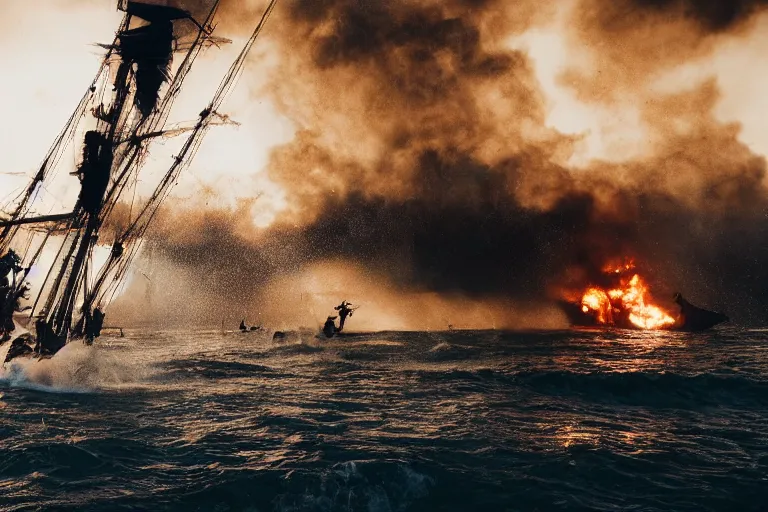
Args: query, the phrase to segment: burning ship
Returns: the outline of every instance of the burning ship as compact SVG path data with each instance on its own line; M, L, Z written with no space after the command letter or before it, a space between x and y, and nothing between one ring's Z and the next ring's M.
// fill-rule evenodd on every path
M621 265L606 267L603 271L606 282L610 282L610 286L589 286L577 300L564 300L560 304L573 326L589 327L610 326L627 329L660 330L670 330L692 332L705 330L730 320L724 314L706 310L690 304L680 293L675 294L674 301L679 307L679 312L674 316L663 308L653 303L648 286L636 271L634 262L629 261Z
M167 120L171 109L193 64L204 49L230 41L212 35L220 0L211 0L206 19L195 19L184 7L184 0L118 0L117 9L125 13L112 44L99 45L106 51L96 76L28 184L8 208L0 212L0 348L6 348L4 363L19 357L49 358L75 339L91 344L101 333L107 309L124 282L144 240L144 236L159 207L182 170L189 165L210 126L227 123L228 117L217 112L242 71L244 62L277 1L272 0L209 103L189 126L169 126ZM67 159L62 158L78 133L83 136L81 161L65 180L79 180L79 194L64 212L52 212L39 198L51 189L53 179ZM153 141L159 138L184 135L186 139L167 170L154 180L154 190L146 199L135 198L135 187ZM115 208L121 201L131 205L128 221L116 218ZM46 277L35 290L27 280L33 268ZM102 228L105 224L113 226L107 241ZM44 265L42 255L50 255L53 263ZM108 253L102 264L93 256ZM174 57L182 57L174 67ZM144 183L152 179L142 175Z

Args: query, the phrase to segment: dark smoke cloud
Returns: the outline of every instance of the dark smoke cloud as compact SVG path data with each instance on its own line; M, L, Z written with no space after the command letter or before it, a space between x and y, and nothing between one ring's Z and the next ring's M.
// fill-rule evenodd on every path
M738 140L739 127L717 123L710 114L719 94L712 82L672 96L650 95L635 78L711 50L710 36L743 28L761 2L735 2L729 9L716 2L607 1L581 0L575 8L573 37L591 48L616 75L600 87L642 96L644 121L653 128L651 153L626 164L594 163L585 169L569 169L560 163L576 142L546 127L544 104L527 54L506 48L505 39L553 16L533 2L431 1L300 0L284 3L267 33L281 55L266 94L301 128L294 141L273 151L268 176L286 190L289 209L270 229L259 231L250 226L248 210L168 213L156 228L156 243L165 259L190 271L202 288L239 304L255 300L272 279L322 261L344 259L385 277L397 289L459 294L481 300L491 297L536 301L560 299L566 291L597 282L607 261L633 256L661 299L679 290L694 302L722 308L737 322L767 322L768 291L761 285L767 278L765 163ZM599 101L594 77L566 74L585 98Z
M705 31L720 32L731 29L735 26L746 21L758 10L764 7L768 3L763 0L631 0L626 3L628 8L637 12L648 11L668 16L678 16L692 20Z
M571 71L564 74L563 82L573 86L583 101L612 101L628 95L642 96L642 87L662 72L689 60L703 57L711 53L717 44L725 38L743 33L750 28L756 14L764 10L768 2L758 0L577 0L570 26L571 43L592 54L593 62L591 73Z

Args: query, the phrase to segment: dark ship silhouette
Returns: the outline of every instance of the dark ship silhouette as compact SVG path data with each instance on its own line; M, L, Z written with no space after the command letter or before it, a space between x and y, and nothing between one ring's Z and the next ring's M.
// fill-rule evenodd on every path
M107 309L121 287L141 247L150 223L182 171L189 165L209 128L216 124L227 124L228 117L218 112L240 74L249 53L277 1L271 0L254 30L219 85L213 97L190 126L173 127L167 124L168 115L194 62L203 49L229 41L213 36L220 0L214 0L206 17L198 22L189 12L169 5L171 0L118 0L117 8L125 13L111 44L99 45L107 51L96 76L11 211L0 211L0 347L10 341L3 363L19 357L50 358L75 339L91 345L100 335ZM109 223L117 204L128 197L131 183L137 181L153 139L187 134L186 139L148 198L131 199L131 219L115 234L107 261L99 267L94 259L94 249L105 242L102 227ZM39 188L49 186L68 146L80 132L84 132L81 161L70 175L80 180L80 193L62 213L37 215ZM43 271L46 276L42 285L33 290L26 280L32 267L40 267L44 249L56 255L53 264ZM176 25L191 22L196 27L180 45ZM19 334L15 319L23 312L33 329ZM183 56L172 70L174 54ZM29 300L31 305L22 307L21 300Z
M709 329L719 324L731 321L726 315L719 313L706 310L693 305L683 298L680 293L676 293L674 299L681 309L680 316L682 322L675 330L690 332L695 332Z
M707 310L696 306L687 301L680 293L675 293L674 300L680 308L679 316L673 325L658 329L663 330L686 332L700 332L730 321L728 317L724 314ZM559 305L569 319L571 325L579 327L597 327L609 325L627 329L641 329L620 313L615 315L611 323L601 322L594 311L584 311L581 304L561 301Z

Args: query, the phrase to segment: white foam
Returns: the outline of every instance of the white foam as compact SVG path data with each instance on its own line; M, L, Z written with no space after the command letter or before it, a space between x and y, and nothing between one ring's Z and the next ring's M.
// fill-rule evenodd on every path
M52 358L40 360L25 358L18 358L0 367L0 381L11 386L50 392L71 393L85 393L97 391L101 389L129 386L147 378L149 374L148 369L138 364L126 353L121 354L98 346L87 346L78 342L68 344ZM6 348L1 355L4 359Z
M439 343L432 347L429 351L430 352L440 352L448 350L450 350L454 347L452 345L446 342L439 342Z

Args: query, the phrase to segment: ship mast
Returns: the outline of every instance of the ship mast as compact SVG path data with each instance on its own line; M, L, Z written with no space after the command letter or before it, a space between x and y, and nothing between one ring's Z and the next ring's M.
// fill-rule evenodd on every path
M78 124L85 115L87 107L93 100L97 92L97 85L107 71L117 43L117 36L101 63L98 72L72 114L50 148L39 169L21 196L20 200L10 217L0 225L3 229L0 233L0 255L7 252L20 224L16 222L24 218L29 211L31 202L39 187L57 165L73 138ZM129 16L125 16L120 26L118 33L127 29L129 22Z
M90 296L86 297L86 305L100 302L109 303L142 245L143 238L161 203L166 198L181 172L189 166L209 129L220 115L219 110L242 73L246 59L275 7L277 0L271 0L254 30L225 76L209 104L200 114L197 122L168 170L136 218L125 230L116 243L121 249L119 254L113 252L109 260L100 273ZM104 286L109 275L113 275L112 283L108 286Z
M169 107L179 91L180 87L172 88L172 96L167 96L157 112L162 113L151 120L157 101L157 92L159 88L141 87L142 60L147 58L145 52L153 54L150 58L160 61L172 52L173 28L171 20L190 16L186 13L175 9L147 7L143 3L129 1L125 6L128 17L135 13L151 24L119 35L122 59L115 82L115 100L112 107L112 118L108 121L107 137L113 152L119 125L130 89L130 74L132 61L138 61L136 76L135 101L140 119L130 139L129 150L122 155L126 164L123 171L116 176L111 188L108 181L98 191L97 208L86 210L86 227L70 272L70 276L58 305L46 318L59 340L66 338L70 332L76 291L80 286L86 299L82 307L83 321L76 334L80 335L87 334L89 321L93 317L87 289L87 274L83 272L85 262L95 240L94 236L105 219L103 209L108 206L109 212L123 188L130 170L141 151L143 142L148 138L137 136L142 129L151 130L167 117L167 111L162 107ZM208 33L205 27L198 24L199 30L196 40L186 57L195 56L200 52L202 38ZM190 59L186 58L181 68L182 73L175 78L180 85L191 67ZM216 1L205 24L212 19L218 6ZM160 53L150 49L148 45L160 45ZM146 80L163 81L150 75ZM113 162L110 154L109 165L111 171ZM82 188L85 192L86 183L84 179ZM167 42L167 49L162 48ZM119 254L119 250L111 254Z
M198 29L194 42L189 48L167 94L160 100L160 88L168 80L174 42L174 20L193 19L187 12L143 0L122 0L117 7L126 13L94 80L50 150L39 170L23 194L10 218L0 223L0 256L8 250L22 225L49 222L66 223L62 244L29 316L33 316L42 296L43 288L48 288L42 311L35 325L38 341L37 348L40 355L56 353L67 341L72 330L72 320L78 294L86 292L92 250L98 239L99 230L106 218L105 209L111 210L123 189L118 187L117 177L138 171L143 162L138 158L143 144L154 136L153 132L162 133L168 113L194 58L199 53L211 31L210 24L220 1L215 1L203 25L193 20ZM85 132L82 162L75 172L81 183L80 193L72 211L68 213L28 218L27 214L38 188L56 166L88 109L96 103L91 110L96 121L96 128ZM116 60L117 66L110 101L98 101L99 85ZM42 250L42 245L49 241L47 236L29 263L30 268ZM142 25L130 28L133 19L141 19ZM127 147L123 146L126 133L130 134Z
M214 97L192 127L166 129L167 118L185 79L203 48L224 40L212 36L212 23L221 0L215 0L205 20L200 23L183 10L157 4L158 0L120 0L118 7L126 13L112 44L105 46L107 53L94 80L52 147L9 218L0 221L0 256L15 243L21 226L47 223L47 234L27 262L24 278L52 238L61 240L55 259L31 309L30 318L35 318L36 344L33 352L42 357L53 355L72 338L83 338L88 341L99 335L104 316L103 308L110 303L142 245L143 238L160 205L183 169L189 165L209 127L229 120L217 112L242 71L245 60L276 4L276 0L270 2L254 31L221 83ZM100 269L92 268L92 252L99 239L99 232L131 181L135 181L145 161L151 141L168 133L178 134L190 132L172 164L138 213L118 235L106 264ZM71 212L28 217L37 190L54 170L90 107L97 126L85 132L82 162L74 173L81 181L80 193ZM169 70L174 48L174 22L185 19L192 21L198 29L172 77ZM116 63L117 69L113 80L107 85L105 78ZM111 84L111 92L107 107L101 98ZM130 28L136 17L143 22L137 28ZM164 93L160 95L161 85L168 84ZM78 313L80 318L73 326L73 319ZM27 248L32 245L32 233Z

